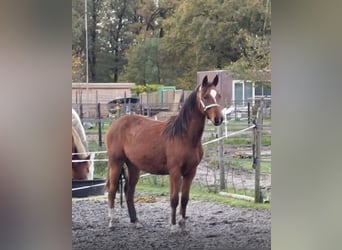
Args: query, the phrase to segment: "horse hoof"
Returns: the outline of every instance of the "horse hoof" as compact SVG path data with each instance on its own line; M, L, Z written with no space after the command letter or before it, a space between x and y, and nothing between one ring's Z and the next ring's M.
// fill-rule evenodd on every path
M182 229L186 228L185 227L185 219L183 218L181 218L178 222L179 227Z
M138 229L143 228L143 226L140 222L136 222L135 225L136 228Z
M108 226L109 229L112 230L114 229L114 225L111 221Z
M138 229L143 228L143 224L138 221L137 221L133 223L131 223L131 225L132 227Z
M170 230L171 234L175 234L179 233L183 231L183 227L182 229L179 225L175 224L176 225L171 224L171 226Z

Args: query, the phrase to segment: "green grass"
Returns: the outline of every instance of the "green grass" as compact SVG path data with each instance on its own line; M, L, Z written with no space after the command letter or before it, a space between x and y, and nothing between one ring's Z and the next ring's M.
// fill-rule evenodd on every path
M215 192L213 192L214 188L205 185L193 184L190 193L190 199L216 202L233 206L256 208L263 208L270 209L270 204L258 204L251 202L232 198L219 195ZM168 176L150 176L140 178L136 188L136 192L141 193L159 196L169 196ZM224 140L224 144L232 146L251 146L252 140L252 135L250 136L235 136ZM107 162L95 162L95 169L94 178L106 178L107 174ZM230 120L228 126L229 132L236 131L246 128L248 126L247 121ZM239 168L252 169L252 164L251 160L242 160L229 160L230 167ZM105 151L105 146L99 147L98 142L99 141L93 140L88 141L89 151ZM271 162L261 162L261 172L271 173ZM271 145L271 135L263 135L262 140L262 145L267 146ZM104 136L110 125L110 121L104 121L102 129L102 135ZM86 130L86 134L93 135L98 133L98 128L94 126L94 128ZM251 196L254 195L248 190L234 190L234 192ZM208 124L206 126L206 130L212 131L215 135L217 128L212 125ZM107 154L96 155L96 159L107 159ZM208 147L213 147L218 148L216 143L205 146ZM267 119L263 124L268 124ZM206 147L205 151L209 149Z
M261 142L262 146L270 146L271 144L271 135L262 135Z
M252 136L236 136L232 137L226 138L223 140L225 145L238 146L251 146L253 141L253 140ZM263 135L261 141L262 146L270 146L271 144L271 135ZM215 138L216 137L212 136L208 138L206 138L204 142L209 141L215 139Z
M255 208L259 208L270 209L271 205L269 203L263 204L242 200L232 198L223 196L213 192L210 192L206 186L204 186L193 184L190 190L190 199L195 200L207 201L211 202L215 202L227 205L235 206L240 207ZM139 181L136 187L136 193L140 193L157 196L169 196L169 192L168 177L166 176L159 176L156 178L162 177L163 180L159 178L157 184L153 184L153 180L154 176L150 176L146 177L142 177ZM240 190L239 194L244 194L244 191ZM249 195L253 196L251 192Z
M89 140L88 143L88 147L90 152L99 151L103 151L104 149L100 147L99 148L98 141L94 140Z
M233 159L228 161L229 166L235 169L245 169L252 170L253 168L252 164L252 160L248 159L248 160ZM260 166L261 173L271 173L271 162L262 162L261 161Z
M94 164L94 177L97 178L106 178L107 174L107 162L105 161L95 161ZM90 152L101 151L105 151L105 149L103 146L102 148L98 146L98 142L93 140L89 140L88 143L88 147ZM107 154L96 154L95 160L103 159L107 159Z
M224 144L228 145L245 146L251 146L252 142L252 138L250 137L231 137L233 138L228 138L224 139Z
M94 127L90 128L85 130L86 134L98 134L99 129L95 123L96 122L92 122L93 125L94 123ZM109 127L111 123L111 121L104 121L102 124L101 128L102 130L102 134L105 134Z
M233 137L224 139L224 144L229 145L245 146L249 146L252 144L253 140L251 136L248 137L244 136L237 136ZM271 135L263 135L261 141L262 146L267 146L271 145Z

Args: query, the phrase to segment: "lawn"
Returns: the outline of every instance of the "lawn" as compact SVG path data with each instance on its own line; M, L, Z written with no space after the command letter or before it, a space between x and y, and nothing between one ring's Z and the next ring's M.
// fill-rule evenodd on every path
M228 204L234 206L260 208L270 208L270 204L256 204L252 202L222 196L205 185L193 184L190 197L194 199L217 202ZM160 196L169 196L168 176L150 176L148 177L142 177L137 184L137 193L143 193ZM226 138L224 140L224 145L232 147L251 147L252 141L252 130L251 134L247 134ZM105 151L104 142L102 147L99 146L96 137L98 133L98 127L94 126L94 127L86 130L86 134L91 136L92 139L88 141L89 150L90 152L99 151ZM226 164L233 168L240 168L253 170L251 159L235 159L232 157L225 157ZM96 161L94 177L97 178L106 178L107 174L107 161ZM229 129L228 134L248 127L247 121L240 121L230 120L227 129ZM269 161L261 162L261 172L270 173L271 171L271 167L270 156ZM271 146L271 137L270 133L264 133L262 140L262 146ZM104 141L104 136L110 125L111 120L105 120L102 126L102 140ZM234 190L235 193L253 196L253 191L249 190ZM207 123L205 130L214 134L217 132L217 128ZM107 154L96 154L96 160L102 160L107 159ZM205 150L206 151L211 147L216 150L217 148L217 143L206 145ZM206 141L216 138L213 136L210 138L206 138L202 141ZM265 124L270 124L270 121L265 121ZM222 131L225 131L224 126Z
M241 207L258 208L263 208L270 209L271 205L268 203L260 204L248 201L236 199L220 195L220 194L210 191L205 185L193 184L190 190L190 199L206 201L216 202L228 205ZM169 196L168 176L156 176L152 175L150 176L142 177L139 181L136 188L136 193L141 195L164 196ZM244 191L240 190L236 193L246 194ZM253 193L248 193L249 196L253 196ZM226 189L222 191L227 191Z

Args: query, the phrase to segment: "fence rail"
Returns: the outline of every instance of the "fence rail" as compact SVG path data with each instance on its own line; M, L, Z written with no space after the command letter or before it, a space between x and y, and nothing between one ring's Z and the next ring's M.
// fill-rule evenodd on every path
M176 103L174 102L162 102L160 103L156 102L148 103L150 102L140 103L131 103L130 99L127 100L129 101L122 103L73 103L72 106L78 113L81 119L91 119L98 118L99 116L97 109L97 106L100 105L100 117L103 118L110 118L114 119L122 115L127 114L140 114L148 116L153 116L157 115L161 112L178 112L181 107L183 103L181 102ZM230 109L232 110L228 115L229 118L240 119L246 119L253 111L253 107L259 107L261 102L261 98L255 98L242 101L233 101L229 103L221 104L222 108ZM263 116L267 119L271 119L271 99L267 98L264 102Z
M236 104L231 112L225 116L224 124L218 128L207 123L205 129L203 136L203 144L205 148L205 154L202 161L198 167L197 173L194 181L206 186L210 189L219 190L240 195L251 196L256 202L269 201L269 192L271 184L271 152L270 148L271 126L271 106L269 101L268 104L263 106L249 106L243 108ZM153 116L157 119L167 119L167 117L176 113L164 111L156 106L151 106L145 109L140 104L122 105L117 106L116 112L113 112L113 107L108 105L100 104L89 104L86 109L89 111L88 116L84 115L81 118L85 126L88 139L95 146L91 147L92 151L102 151L100 159L95 159L95 170L97 165L105 164L106 158L105 149L103 139L106 130L112 121L125 114L145 110L145 115ZM74 104L73 107L77 111L84 112L86 104ZM261 140L267 140L270 142L264 146ZM147 110L157 110L154 115L153 112L148 113ZM269 112L264 110L269 108Z

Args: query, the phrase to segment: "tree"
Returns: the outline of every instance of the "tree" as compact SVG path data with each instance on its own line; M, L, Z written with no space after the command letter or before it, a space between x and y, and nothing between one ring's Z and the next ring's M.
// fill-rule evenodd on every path
M92 82L107 82L112 81L116 82L126 62L123 56L124 52L128 47L132 40L128 30L130 25L135 4L137 0L133 1L125 0L88 0L88 32L89 44L88 49L89 55L88 59L89 63L89 80ZM78 0L73 0L73 54L77 54L78 49L80 55L85 53L84 15L84 1ZM83 21L82 25L79 24Z
M102 15L102 21L100 25L101 29L101 46L99 52L101 59L99 71L101 71L104 81L112 81L117 82L122 71L127 62L124 56L126 51L133 40L135 36L132 25L136 20L134 14L136 11L137 0L105 0Z
M155 83L160 83L186 89L192 89L196 82L196 72L206 70L227 69L242 79L249 78L261 72L269 72L270 66L270 38L271 28L269 0L136 0L87 0L89 4L88 16L89 50L89 63L90 81L95 82L131 81L138 84ZM73 63L78 65L72 69L85 72L85 49L84 0L73 0L72 16L73 20L73 38L72 43ZM79 72L74 74L81 78L85 75Z
M139 84L154 83L162 83L163 81L160 75L160 61L159 50L160 38L163 34L162 22L172 14L179 3L179 1L169 0L160 1L148 0L141 1L136 10L134 17L135 23L132 23L132 29L135 33L137 35L126 54L126 58L128 63L125 68L125 72L122 76L122 78Z
M97 82L99 80L97 76L97 70L98 50L99 49L98 42L98 35L100 31L98 29L98 25L101 20L100 14L102 10L102 8L103 0L91 0L89 5L88 12L89 24L88 28L89 42L88 62L89 66L89 81L93 82Z
M84 82L85 80L85 78L84 63L80 60L84 58L83 56L72 55L72 82Z
M200 0L190 0L183 3L172 17L167 20L164 25L166 35L162 39L161 43L162 71L162 78L166 79L178 86L194 88L196 72L206 70L223 69L239 60L246 55L246 52L250 54L249 59L257 57L250 52L256 47L249 48L251 43L255 37L262 36L265 42L263 48L269 44L269 36L264 36L265 33L270 32L270 24L269 20L265 23L265 7L261 0L247 0L243 1L235 0L210 1Z
M73 0L72 3L72 82L80 82L85 81L85 53L84 55L85 49L84 42L85 37L84 28L84 5L83 1L79 0Z
M243 49L243 53L239 60L232 64L226 66L226 69L232 73L234 77L242 80L265 81L270 83L270 61L271 39L270 37L271 33L271 24L270 1L266 0L267 1L255 1L251 2L250 8L246 10L245 16L241 19L240 25L243 29L244 35L246 39L246 45Z

